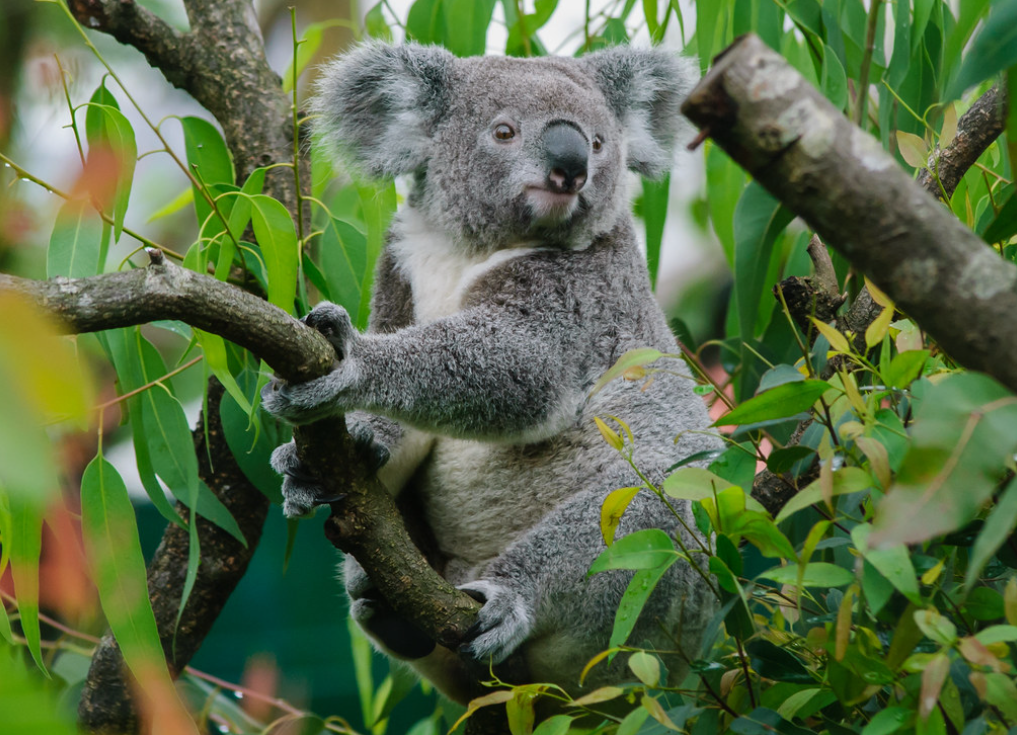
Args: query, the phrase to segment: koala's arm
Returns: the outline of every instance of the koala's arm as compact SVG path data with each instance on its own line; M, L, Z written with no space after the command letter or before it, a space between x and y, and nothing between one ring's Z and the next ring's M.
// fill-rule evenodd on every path
M330 414L362 409L432 432L479 439L533 441L553 435L574 421L584 398L576 368L574 337L576 326L537 306L533 311L511 305L480 304L426 325L414 325L390 334L357 334L341 307L322 305L313 312L314 324L334 343L343 360L329 376L301 384L267 386L264 399L269 412L298 424Z

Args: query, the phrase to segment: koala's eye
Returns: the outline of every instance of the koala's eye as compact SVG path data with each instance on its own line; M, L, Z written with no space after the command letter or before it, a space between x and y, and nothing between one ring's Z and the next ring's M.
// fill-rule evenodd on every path
M503 141L507 141L513 139L517 132L508 124L503 123L496 126L493 132L493 135L496 140Z
M599 153L602 149L603 145L603 140L599 135L595 136L592 142L592 149L595 153Z

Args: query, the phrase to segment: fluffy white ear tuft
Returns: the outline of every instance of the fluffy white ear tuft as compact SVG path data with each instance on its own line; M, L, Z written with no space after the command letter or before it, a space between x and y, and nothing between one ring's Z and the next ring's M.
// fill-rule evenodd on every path
M581 59L593 74L608 102L625 127L628 146L627 166L634 171L655 178L666 174L671 168L675 136L683 125L679 107L699 78L698 66L693 59L677 56L660 49L648 50L619 46L590 54Z
M314 126L316 136L333 154L361 175L371 178L385 178L413 172L425 166L432 150L431 139L434 127L447 105L450 72L454 57L444 49L413 44L395 46L369 42L331 61L323 69L310 110L317 115Z

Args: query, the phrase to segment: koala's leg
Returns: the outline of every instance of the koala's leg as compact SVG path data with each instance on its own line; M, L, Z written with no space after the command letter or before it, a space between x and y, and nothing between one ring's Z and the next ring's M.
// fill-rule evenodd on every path
M344 562L344 584L350 600L350 613L354 620L368 636L374 640L384 652L396 658L410 661L423 658L433 651L437 645L419 627L399 616L381 596L363 569L353 557L348 555Z
M594 655L607 648L618 605L633 573L617 569L586 577L590 565L605 548L600 529L601 504L606 492L589 490L577 494L557 507L539 524L488 565L479 578L459 587L485 602L465 650L481 661L492 659L496 664L521 646L535 681L552 681L574 691L582 668ZM675 643L695 651L715 602L704 581L680 561L658 587L644 611L632 640L641 644L648 639L662 649L675 649ZM674 534L679 523L660 500L646 490L632 501L619 528L618 537L653 526ZM695 544L686 536L685 543L692 548ZM686 506L678 504L681 513Z

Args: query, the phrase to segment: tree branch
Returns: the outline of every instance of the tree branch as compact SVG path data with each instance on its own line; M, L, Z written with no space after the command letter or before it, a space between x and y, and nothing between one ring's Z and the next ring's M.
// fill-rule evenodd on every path
M879 286L961 364L990 374L1012 389L1017 389L1017 330L1011 317L1017 307L1017 268L1000 257L924 191L867 134L852 125L778 55L768 50L756 36L745 36L726 51L684 104L682 111L770 191ZM939 173L942 180L945 160L951 161L951 192L964 170L999 133L999 99L988 93L962 119L955 144L941 155ZM779 508L796 490L787 480L762 473L753 490L768 507ZM859 299L851 326L860 333L879 309L870 308L871 299Z
M60 319L68 332L90 332L172 318L224 337L252 351L288 380L304 381L327 374L334 367L335 351L324 337L275 306L236 287L171 264L156 250L149 250L153 265L137 270L78 279L59 278L52 281L37 281L0 274L0 290L13 290L34 301L39 308ZM325 533L336 547L355 556L394 611L416 623L440 644L456 650L481 604L453 587L432 569L409 537L393 498L367 467L348 438L343 417L337 416L294 429L302 462L336 500ZM210 438L216 462L215 476L207 466L203 478L212 486L217 477L229 496L220 499L250 518L243 528L250 550L243 550L230 538L216 545L202 537L203 568L179 630L173 629L186 569L187 533L170 525L148 573L162 640L175 673L185 666L222 608L209 603L200 590L219 591L222 604L242 575L267 513L266 499L246 482L221 438L218 423L218 395L210 395ZM114 640L107 635L96 654L81 705L83 724L95 730L133 731L138 725L121 669L122 661ZM207 459L200 422L195 434L199 457ZM202 532L210 537L223 532L202 520ZM510 667L508 677L522 680L519 661ZM177 638L176 656L169 655L175 634ZM179 645L183 634L188 645Z
M336 360L334 350L324 337L263 299L228 284L172 264L158 250L149 249L152 265L145 268L79 279L57 278L50 281L37 281L0 274L0 289L14 290L32 299L38 306L59 319L69 333L83 333L141 324L160 319L178 319L200 329L217 334L257 354L285 379L300 382L328 374Z

